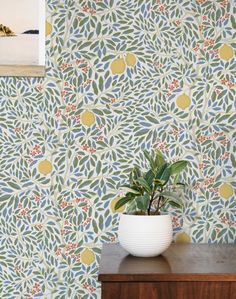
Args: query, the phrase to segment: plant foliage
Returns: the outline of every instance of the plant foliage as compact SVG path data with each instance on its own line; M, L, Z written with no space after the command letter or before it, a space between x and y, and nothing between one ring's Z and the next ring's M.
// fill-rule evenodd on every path
M167 203L174 207L178 208L182 206L182 202L180 200L177 192L179 188L183 187L184 184L179 182L179 175L187 166L188 162L184 160L180 160L176 162L167 162L160 150L156 150L154 157L145 150L144 155L149 167L147 171L143 172L140 168L136 167L131 171L128 185L124 185L123 187L126 192L125 196L121 198L115 205L115 209L118 209L128 203L128 211L131 212L135 210L136 212L150 215L154 214L159 215L161 210L167 205Z

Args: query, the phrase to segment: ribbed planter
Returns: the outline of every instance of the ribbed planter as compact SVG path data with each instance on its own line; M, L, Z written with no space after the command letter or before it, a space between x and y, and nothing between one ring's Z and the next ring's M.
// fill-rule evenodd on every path
M172 241L173 234L172 223L170 215L154 215L150 216L144 215L135 215L121 214L120 219L118 233L118 238L120 243L122 247L126 250L132 255L142 257L151 257L156 256L164 252L168 248Z

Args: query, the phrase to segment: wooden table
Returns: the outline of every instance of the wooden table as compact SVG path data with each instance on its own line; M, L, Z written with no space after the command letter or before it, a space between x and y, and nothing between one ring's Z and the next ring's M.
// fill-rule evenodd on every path
M102 285L102 299L178 299L236 299L236 245L224 244L218 245L214 244L173 244L160 256L153 258L140 258L131 256L117 244L104 244L103 246L99 274L99 279Z

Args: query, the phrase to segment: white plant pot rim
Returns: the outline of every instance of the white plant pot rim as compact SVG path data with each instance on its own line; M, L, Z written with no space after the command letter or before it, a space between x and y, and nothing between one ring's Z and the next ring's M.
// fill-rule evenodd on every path
M134 217L144 217L142 218L151 217L161 217L168 216L169 218L170 214L166 213L165 215L164 213L159 215L152 214L150 215L143 215L133 214L121 213L123 214L119 214L123 216Z

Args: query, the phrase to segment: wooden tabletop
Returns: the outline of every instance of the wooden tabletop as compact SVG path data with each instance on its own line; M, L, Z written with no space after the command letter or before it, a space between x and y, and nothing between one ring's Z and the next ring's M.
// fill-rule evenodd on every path
M172 244L162 255L152 258L144 258L134 257L130 255L118 244L104 244L103 246L99 272L99 280L102 281L236 281L236 245L230 244Z

